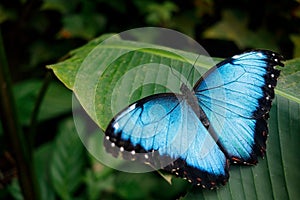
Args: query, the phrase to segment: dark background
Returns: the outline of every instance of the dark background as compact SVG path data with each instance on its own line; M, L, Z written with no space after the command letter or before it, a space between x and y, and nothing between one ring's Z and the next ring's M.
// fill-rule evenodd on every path
M106 1L102 0L44 1L33 0L29 1L2 0L0 4L2 12L0 17L3 37L10 66L14 72L13 79L17 81L34 76L42 76L44 72L44 65L54 63L72 49L84 44L89 40L104 33L118 33L133 28L148 26L156 26L174 29L191 36L207 49L211 56L226 57L250 48L269 48L283 54L287 58L292 58L295 54L295 46L299 43L300 15L300 7L296 1L257 1L251 1L191 0L186 1L132 0L127 1L117 0ZM213 28L220 23L225 24L223 29ZM248 41L252 39L254 34L257 40L252 43ZM211 36L206 31L214 32L215 36ZM242 39L229 37L230 35L238 36ZM294 34L299 36L293 39Z

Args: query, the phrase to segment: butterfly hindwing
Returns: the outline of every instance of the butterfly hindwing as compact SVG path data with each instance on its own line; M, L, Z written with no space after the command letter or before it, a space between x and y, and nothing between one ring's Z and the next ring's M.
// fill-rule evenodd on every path
M116 146L123 152L127 151L132 152L132 155L137 156L146 163L149 163L156 168L162 168L165 170L187 179L194 184L212 188L219 184L224 184L228 178L228 162L225 156L201 122L183 95L176 95L167 93L165 94L159 94L144 98L131 105L117 115L110 123L106 131L106 145L108 149Z
M267 124L268 112L270 111L272 99L274 98L274 88L276 85L279 71L273 67L277 65L284 66L280 61L284 59L279 55L273 52L264 50L250 51L228 59L218 64L206 73L198 82L195 86L194 90L200 105L206 114L210 122L210 125L214 130L217 135L220 144L225 150L227 155L231 161L235 163L254 164L257 162L257 155L264 156L268 131Z

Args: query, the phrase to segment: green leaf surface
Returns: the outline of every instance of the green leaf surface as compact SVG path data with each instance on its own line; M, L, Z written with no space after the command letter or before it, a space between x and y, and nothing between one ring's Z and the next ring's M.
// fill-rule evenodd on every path
M10 185L8 186L8 190L11 195L14 199L15 200L24 200L21 189L19 183L17 179L13 179Z
M64 62L48 66L65 85L72 90L84 108L93 120L103 129L105 129L110 119L124 107L138 99L155 93L159 93L169 91L180 93L181 80L192 87L192 86L207 69L214 64L212 59L210 58L187 52L154 45L122 40L117 37L113 38L111 42L98 45L108 36L104 36L89 43L87 45L76 50L71 53L72 57ZM112 97L123 95L118 101L111 101ZM198 70L192 71L193 66ZM124 86L127 92L124 92Z
M71 103L71 92L68 90L61 84L55 82L51 82L47 90L40 108L38 118L39 121L50 119L66 113L71 111L72 108ZM36 99L41 88L43 83L42 80L34 79L30 80L26 80L15 85L13 89L16 100L17 108L20 121L24 125L29 125L31 117L36 101Z
M55 141L55 147L54 147L51 161L50 165L50 169L52 181L52 184L57 194L59 195L60 199L67 200L72 199L73 194L79 186L82 181L83 177L84 163L85 156L84 152L84 148L76 132L74 121L71 119L63 122L59 130L59 134Z
M43 200L55 200L55 193L54 188L51 184L51 179L49 171L50 171L50 167L52 162L51 157L52 159L52 154L54 147L53 142L50 142L43 145L36 150L34 155L35 167L36 175L38 179L40 195Z
M286 67L285 67L281 70L281 74L278 83L276 92L280 95L296 102L300 103L300 58L295 58L297 59L289 60L285 63Z
M90 146L90 151L92 152L89 156L92 168L86 172L86 175L84 179L87 186L87 195L89 200L98 200L101 195L101 193L108 193L114 190L114 179L116 178L113 174L115 173L114 169L108 167L100 163L99 162L94 156L91 155L94 153L98 153L104 151L101 149L103 149L101 145L99 145L99 135L102 133L96 132L89 135L91 136L88 139L88 146ZM79 119L77 120L83 120L81 119L83 118Z
M72 89L73 89L74 84L77 72L79 69L81 65L84 60L93 49L103 41L109 37L113 35L111 34L107 34L99 37L91 41L87 44L80 48L74 50L70 52L67 56L68 57L65 61L52 65L48 65L47 68L52 69L55 74L67 88Z
M210 61L201 57L197 59L197 55L187 52L151 45L146 46L142 43L131 42L118 39L113 43L101 45L92 51L102 40L98 39L76 50L72 57L62 63L49 66L63 83L72 90L85 110L100 127L104 130L112 116L129 104L141 98L156 93L178 91L182 82L193 85L207 69L213 66ZM217 190L211 191L198 188L189 192L185 199L284 199L288 198L295 199L300 197L299 191L296 187L300 184L300 177L296 168L300 165L296 147L300 145L299 126L300 113L299 64L298 60L286 61L286 67L282 71L276 91L278 95L271 111L270 124L270 136L268 140L267 156L259 161L258 166L231 166L229 183ZM189 75L193 66L197 69L197 73ZM138 69L144 70L144 74L136 71L136 66L143 66ZM155 68L158 64L168 66L167 68ZM80 84L77 83L78 79L77 73L80 69ZM180 55L184 55L188 59L184 59ZM177 71L181 76L176 76Z

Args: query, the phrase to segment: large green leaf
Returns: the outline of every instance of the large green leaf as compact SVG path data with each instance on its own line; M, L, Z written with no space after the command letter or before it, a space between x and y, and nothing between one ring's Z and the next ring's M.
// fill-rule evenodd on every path
M49 66L66 86L72 90L85 110L98 125L101 129L105 128L114 114L133 101L152 94L169 91L179 91L181 81L193 85L208 68L214 65L204 57L197 58L195 54L172 49L128 41L117 38L114 43L104 44L97 46L105 38L100 38L75 51L69 59L61 63ZM300 163L296 148L299 144L300 138L299 134L300 130L299 122L300 114L300 92L299 81L300 65L298 60L286 61L286 65L278 82L276 93L281 95L276 98L270 117L270 134L268 142L267 156L259 161L258 166L232 166L230 172L231 177L228 184L218 190L210 191L197 188L187 194L186 199L206 198L229 199L251 199L256 198L275 199L283 199L287 198L296 199L300 197L299 191L296 187L300 184L300 176L297 168ZM133 70L138 66L143 66L144 74ZM188 75L194 65L198 72L192 75ZM170 70L163 68L156 69L157 64L168 66ZM121 95L123 100L115 99ZM176 72L179 72L180 76L176 76ZM190 80L186 82L182 77ZM173 76L178 78L169 78Z
M198 79L209 67L213 65L212 59L187 52L154 45L122 40L116 36L110 42L99 45L108 36L104 36L90 42L86 46L71 52L71 58L63 62L53 65L48 66L65 85L72 90L85 110L96 123L104 130L112 116L129 104L142 97L157 93L169 91L180 93L181 77L184 81L189 80L190 85L193 85ZM194 65L197 69L194 74L190 75L191 69ZM119 97L122 96L119 100L110 101L115 97ZM126 74L126 79L122 78Z
M54 65L49 65L48 68L51 68L55 74L61 81L66 87L73 90L73 88L77 72L79 69L81 65L84 60L92 50L104 40L109 37L113 35L109 34L108 35L104 35L98 38L93 40L87 44L80 48L74 50L70 52L68 56L69 58L62 62L58 63Z

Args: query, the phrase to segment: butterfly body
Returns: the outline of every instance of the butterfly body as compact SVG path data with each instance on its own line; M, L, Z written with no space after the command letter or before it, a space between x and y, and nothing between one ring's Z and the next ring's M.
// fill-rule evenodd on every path
M195 95L195 93L192 89L192 91L186 86L188 85L182 84L180 90L181 91L183 96L187 102L191 107L192 108L199 119L206 128L209 126L209 122L207 117L203 110L202 109L199 105L198 100Z
M266 121L271 107L271 102L274 97L274 90L279 73L273 66L281 65L282 56L270 51L259 50L245 53L228 59L218 64L201 77L191 91L184 83L180 89L182 94L165 93L152 95L144 98L130 105L114 117L105 131L106 137L105 143L106 149L115 156L122 154L126 159L139 160L159 169L163 169L187 180L193 184L208 188L214 188L220 184L225 184L229 177L229 163L235 163L252 165L257 163L257 156L263 156L265 153L268 130ZM115 146L119 148L114 151Z

